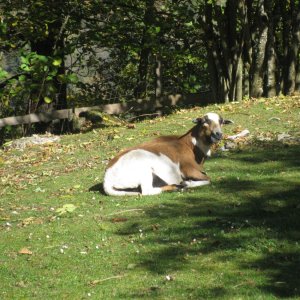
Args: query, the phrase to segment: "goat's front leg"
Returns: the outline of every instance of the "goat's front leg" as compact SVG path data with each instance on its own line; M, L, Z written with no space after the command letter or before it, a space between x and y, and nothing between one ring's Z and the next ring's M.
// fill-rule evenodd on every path
M189 168L191 169L187 169L186 172L184 172L185 179L182 184L186 187L184 188L190 188L197 187L205 185L210 184L210 179L208 176L197 169L193 168Z
M186 188L190 188L197 187L210 184L210 181L206 180L197 181L193 180L185 180L187 181L183 181L183 183L182 183L185 189Z

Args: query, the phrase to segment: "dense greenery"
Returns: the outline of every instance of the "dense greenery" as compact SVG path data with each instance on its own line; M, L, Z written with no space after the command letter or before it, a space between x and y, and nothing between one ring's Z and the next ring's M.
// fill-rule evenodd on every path
M300 89L299 45L300 37L300 0L195 0L191 1L153 0L80 1L76 0L59 1L55 0L2 0L0 6L0 23L2 68L0 70L0 116L19 114L52 108L60 108L80 104L127 101L139 98L159 97L168 93L194 93L211 89L213 101L220 102L238 100L249 97L272 96L280 93L291 94Z
M201 299L300 299L300 257L299 154L299 118L300 98L284 97L230 104L180 110L169 116L136 123L136 128L128 129L124 126L90 130L81 134L61 136L60 143L32 146L21 151L14 149L0 150L0 298L4 300L19 299ZM235 125L224 126L224 133L230 135L241 129L249 128L252 137L240 140L238 149L225 152L217 150L205 164L205 169L213 184L188 191L141 197L112 197L103 195L100 188L107 160L120 150L162 134L184 134L192 125L192 119L212 110L219 111L223 117L235 120ZM288 134L294 139L278 140L278 136L283 133Z

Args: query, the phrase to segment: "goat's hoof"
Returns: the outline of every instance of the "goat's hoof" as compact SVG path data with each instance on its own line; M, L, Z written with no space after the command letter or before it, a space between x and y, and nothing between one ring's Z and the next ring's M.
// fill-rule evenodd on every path
M187 188L188 187L184 184L178 184L180 185L176 185L176 190L182 192L186 190Z

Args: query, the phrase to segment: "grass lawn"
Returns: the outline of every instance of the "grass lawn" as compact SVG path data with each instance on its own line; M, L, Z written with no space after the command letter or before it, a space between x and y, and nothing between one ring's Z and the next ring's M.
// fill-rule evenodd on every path
M262 99L234 104L179 110L168 116L136 123L136 128L112 127L94 129L82 134L62 136L60 143L29 147L22 151L16 150L0 151L0 299L278 299L300 299L300 144L295 142L277 142L278 134L287 133L299 139L300 97L280 98ZM225 134L233 134L236 130L248 128L251 133L251 142L241 143L237 149L225 152L217 150L205 165L205 170L212 179L211 185L182 192L140 197L110 197L102 194L100 188L107 160L115 155L119 150L163 134L182 134L193 126L191 119L209 111L219 112L223 117L234 120L235 124L224 127Z

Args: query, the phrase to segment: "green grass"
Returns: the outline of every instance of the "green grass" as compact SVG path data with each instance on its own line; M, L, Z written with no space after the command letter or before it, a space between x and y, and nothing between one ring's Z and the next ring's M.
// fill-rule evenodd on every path
M300 144L283 144L276 141L277 134L285 132L298 137L300 116L299 97L287 98L262 99L241 104L222 105L178 111L166 117L137 123L135 130L118 127L92 130L83 134L62 136L60 144L30 147L22 151L11 150L0 153L0 299L280 299L300 299ZM191 119L209 111L216 111L235 121L235 125L224 128L225 134L232 134L236 127L248 128L252 135L252 143L228 152L217 151L204 167L212 180L211 185L183 192L143 197L111 197L103 195L100 190L100 184L103 178L106 161L122 149L161 134L184 133L192 126ZM70 203L77 207L74 211L60 216L56 210ZM18 253L24 248L32 254ZM259 136L270 140L259 141Z

